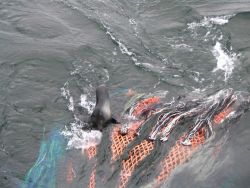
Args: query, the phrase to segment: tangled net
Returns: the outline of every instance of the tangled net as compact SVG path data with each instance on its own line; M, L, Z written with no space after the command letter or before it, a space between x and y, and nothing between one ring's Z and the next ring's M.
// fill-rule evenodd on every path
M151 187L159 187L170 175L175 168L189 159L213 133L213 129L224 121L232 116L236 116L243 113L244 110L248 109L249 98L245 99L231 89L227 89L219 92L212 96L206 98L188 101L179 101L172 103L162 103L160 97L154 96L145 97L145 96L135 97L130 104L130 107L126 107L123 115L129 118L127 123L123 125L114 126L111 131L110 138L110 142L111 156L109 161L111 167L118 163L117 169L112 172L118 174L115 187L120 188L130 187L132 184L133 173L141 167L147 168L147 166L142 165L148 157L153 156L157 151L156 143L161 141L163 146L169 140L174 140L173 144L156 160L147 165L149 169L152 165L156 170L149 180ZM96 164L94 164L90 175L88 187L93 188L97 187L96 183L97 173ZM98 147L92 147L87 150L87 155L89 160L93 160L98 152ZM145 176L147 170L143 169L135 174L142 177ZM107 183L104 179L102 187L108 187ZM127 157L123 156L127 153Z

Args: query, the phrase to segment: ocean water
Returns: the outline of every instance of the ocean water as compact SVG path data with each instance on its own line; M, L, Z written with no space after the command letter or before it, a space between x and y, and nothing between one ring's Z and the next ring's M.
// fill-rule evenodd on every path
M250 1L216 0L132 0L1 0L0 5L0 188L22 187L30 174L43 173L42 169L38 169L41 158L53 164L50 172L53 176L55 164L53 162L57 157L68 151L74 152L70 157L79 162L79 173L73 173L78 180L73 187L84 187L81 180L85 177L81 170L86 162L81 160L81 156L76 152L83 147L91 145L101 138L101 134L93 131L88 139L81 128L93 109L95 102L95 87L104 83L109 87L112 109L118 116L122 111L126 101L125 93L129 88L142 93L152 93L158 91L164 91L169 102L176 96L190 95L195 98L201 92L209 94L225 88L232 88L237 91L250 92ZM228 128L220 142L212 142L208 147L200 152L188 163L177 169L168 181L163 187L177 188L181 187L222 188L242 188L249 187L250 179L250 127L249 111L237 122ZM219 145L222 149L216 160L208 162L206 154ZM48 144L54 129L59 130L63 138L55 136L57 140ZM66 187L63 183L56 183L51 180L49 186ZM57 181L63 178L63 173L58 173ZM32 184L33 187L46 187L47 185ZM48 149L53 157L47 155L44 148ZM63 144L56 141L62 139Z

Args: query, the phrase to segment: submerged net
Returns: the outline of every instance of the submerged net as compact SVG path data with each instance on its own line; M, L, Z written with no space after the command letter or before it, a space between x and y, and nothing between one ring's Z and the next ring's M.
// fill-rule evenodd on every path
M229 89L220 92L213 96L197 100L167 104L162 103L159 97L155 96L145 97L137 99L131 105L131 107L126 109L127 116L133 116L133 120L129 120L127 124L123 126L114 126L110 133L111 152L110 165L120 163L114 171L118 174L115 187L120 188L130 187L131 179L136 168L140 167L140 164L145 161L147 157L154 154L157 150L155 144L156 140L161 140L165 144L171 136L172 131L179 126L186 126L183 132L179 134L174 143L159 159L159 162L151 163L157 170L149 181L144 183L151 183L152 187L159 187L170 175L173 170L178 166L182 164L192 156L213 132L213 128L229 117L237 112L241 109L241 102L239 96L233 90ZM96 188L96 163L93 167L89 180L89 188ZM89 160L94 160L98 150L96 146L87 149L87 155ZM120 158L126 152L129 154L126 158ZM186 125L181 122L192 122ZM247 103L249 103L249 98L246 99ZM105 187L104 183L101 187Z
M191 146L186 146L180 143L182 139L183 141L184 137L184 136L181 137L171 149L170 151L161 164L162 168L160 173L157 177L157 185L158 185L164 181L171 173L177 166L183 163L189 159L196 150L197 152L198 147L205 142L206 138L205 130L204 128L199 131L193 137L190 141L191 142ZM217 125L226 118L227 115L231 112L232 112L232 108L229 107L223 111L216 115L214 119L215 125Z

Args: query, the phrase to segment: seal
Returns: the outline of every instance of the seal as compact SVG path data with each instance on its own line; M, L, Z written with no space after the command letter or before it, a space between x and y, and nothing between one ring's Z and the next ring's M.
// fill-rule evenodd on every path
M109 95L107 87L105 85L101 85L96 88L96 104L94 110L89 119L89 123L92 129L96 129L101 131L111 123L118 124L117 120L112 117L112 113L111 112Z

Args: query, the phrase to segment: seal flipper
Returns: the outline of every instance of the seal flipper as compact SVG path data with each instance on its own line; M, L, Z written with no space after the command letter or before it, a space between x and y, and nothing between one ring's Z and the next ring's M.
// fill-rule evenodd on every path
M113 115L109 121L109 123L116 124L121 124L121 122L117 120Z

